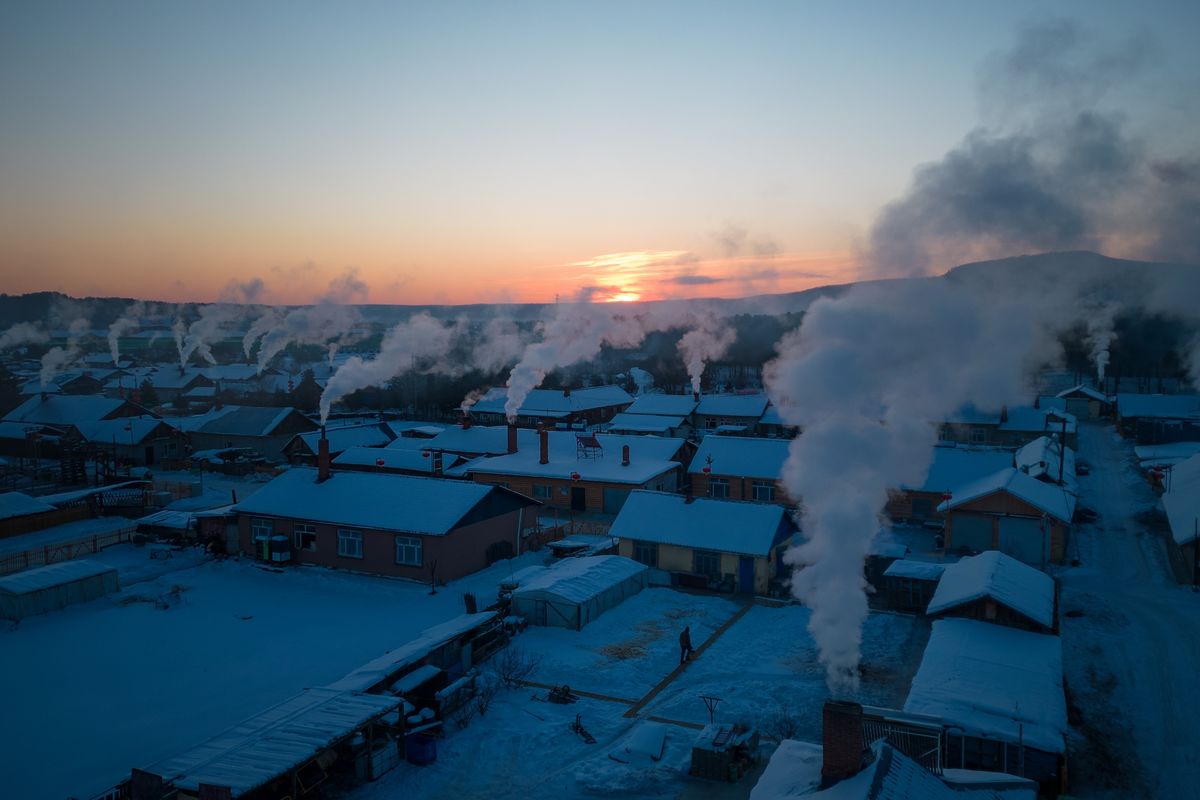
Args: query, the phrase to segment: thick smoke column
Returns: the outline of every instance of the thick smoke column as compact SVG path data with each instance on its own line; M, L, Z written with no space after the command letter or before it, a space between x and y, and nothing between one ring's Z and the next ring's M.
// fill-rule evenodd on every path
M25 344L36 344L43 343L49 340L49 335L37 325L25 322L15 324L0 335L0 350L16 347Z
M488 389L483 388L470 391L460 403L460 410L463 414L467 414L473 406L486 396Z
M314 305L293 309L280 319L277 312L269 312L252 327L243 343L248 355L250 349L245 345L256 328L266 329L261 339L257 361L259 375L264 371L272 359L292 343L326 345L331 338L343 337L337 341L344 343L352 327L361 321L361 314L349 303L365 301L368 291L367 285L358 279L356 270L352 268L332 281L328 291Z
M1087 333L1085 341L1096 370L1098 384L1103 387L1107 366L1110 360L1110 348L1112 341L1116 338L1115 319L1120 310L1117 305L1105 303L1088 312L1085 321Z
M43 355L41 362L41 368L39 376L42 389L47 389L55 377L65 369L77 361L82 354L78 340L88 329L89 321L83 317L73 320L68 329L68 338L66 347L53 347Z
M184 355L185 339L187 331L187 325L182 318L177 317L172 326L172 334L177 350L181 367L186 366L186 359Z
M281 323L282 317L279 311L273 308L267 308L259 318L252 324L243 337L243 349L245 357L249 359L255 343L270 331Z
M637 395L645 395L654 385L654 377L650 372L638 367L632 367L630 370L630 376L637 388Z
M117 320L113 322L109 329L107 337L111 355L114 366L118 366L119 358L119 338L139 329L142 315L146 312L143 302L135 302L128 307Z
M697 326L685 333L678 344L678 348L685 361L690 378L693 392L697 393L701 392L701 379L705 366L709 363L723 357L736 340L736 333L727 321L718 317L710 311L704 315Z
M1019 401L1025 388L1024 374L1035 339L1034 325L1015 323L1017 309L992 297L982 302L963 289L943 282L911 281L886 287L859 286L837 300L820 299L809 308L801 328L785 337L767 371L767 390L786 421L805 430L793 443L781 478L790 496L802 503L804 543L788 552L785 560L795 566L791 591L813 610L809 623L831 690L842 692L856 688L862 625L868 611L863 567L891 487L922 482L938 437L933 423L972 401L986 408Z

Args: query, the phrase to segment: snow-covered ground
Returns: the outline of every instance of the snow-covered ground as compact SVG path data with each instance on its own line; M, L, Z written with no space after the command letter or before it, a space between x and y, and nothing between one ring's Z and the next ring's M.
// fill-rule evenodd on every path
M1132 444L1119 438L1110 426L1080 425L1080 456L1093 464L1091 475L1080 478L1081 504L1099 512L1097 523L1077 526L1069 558L1077 555L1082 565L1062 570L1062 632L1067 683L1075 708L1069 766L1073 795L1092 798L1162 797L1179 798L1200 796L1200 759L1196 752L1200 721L1191 706L1196 669L1200 666L1200 595L1175 583L1162 537L1146 527L1144 515L1158 503L1137 469Z
M463 612L462 592L473 591L482 599L494 597L497 583L514 569L542 560L537 554L502 563L428 595L428 586L312 568L266 571L245 560L205 561L196 549L175 551L170 559L150 559L148 550L124 545L105 550L95 558L118 566L123 590L109 597L0 628L0 703L6 730L30 733L6 737L0 752L0 771L5 777L4 797L25 798L89 797L127 776L131 767L144 766L193 745L307 687L327 684L371 659L411 639L424 628ZM178 586L178 601L163 611L153 601L168 594Z

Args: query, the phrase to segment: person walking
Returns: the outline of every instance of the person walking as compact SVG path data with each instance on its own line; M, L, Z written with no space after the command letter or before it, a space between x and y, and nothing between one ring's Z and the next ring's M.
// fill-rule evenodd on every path
M690 626L686 626L681 633L679 637L679 641L681 650L680 664L684 663L694 651L690 635Z

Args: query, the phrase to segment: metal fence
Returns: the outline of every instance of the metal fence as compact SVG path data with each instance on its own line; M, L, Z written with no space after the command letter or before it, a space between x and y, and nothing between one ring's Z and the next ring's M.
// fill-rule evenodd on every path
M50 544L15 553L0 556L0 576L30 568L69 560L97 553L110 546L130 541L130 537L136 530L136 525L131 522L129 526L108 532Z

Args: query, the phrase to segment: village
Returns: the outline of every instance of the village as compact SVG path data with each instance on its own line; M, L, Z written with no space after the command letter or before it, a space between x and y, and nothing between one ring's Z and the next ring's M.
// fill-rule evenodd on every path
M187 798L571 797L615 793L625 797L1001 797L1116 796L1170 772L1175 666L1196 656L1197 517L1200 513L1200 396L1050 372L1026 406L970 407L927 423L937 434L923 482L893 487L861 572L869 601L852 688L831 692L811 612L793 593L793 549L805 540L798 505L779 480L800 431L760 388L672 393L614 382L529 390L514 413L503 387L430 419L385 409L320 416L262 400L287 398L303 380L327 381L338 362L184 367L98 353L47 384L17 357L6 366L23 379L21 401L0 420L0 607L9 723L34 734L11 741L3 757L12 796L101 800ZM1132 621L1146 628L1136 636L1162 660L1125 657ZM903 786L907 794L871 794L883 781Z

